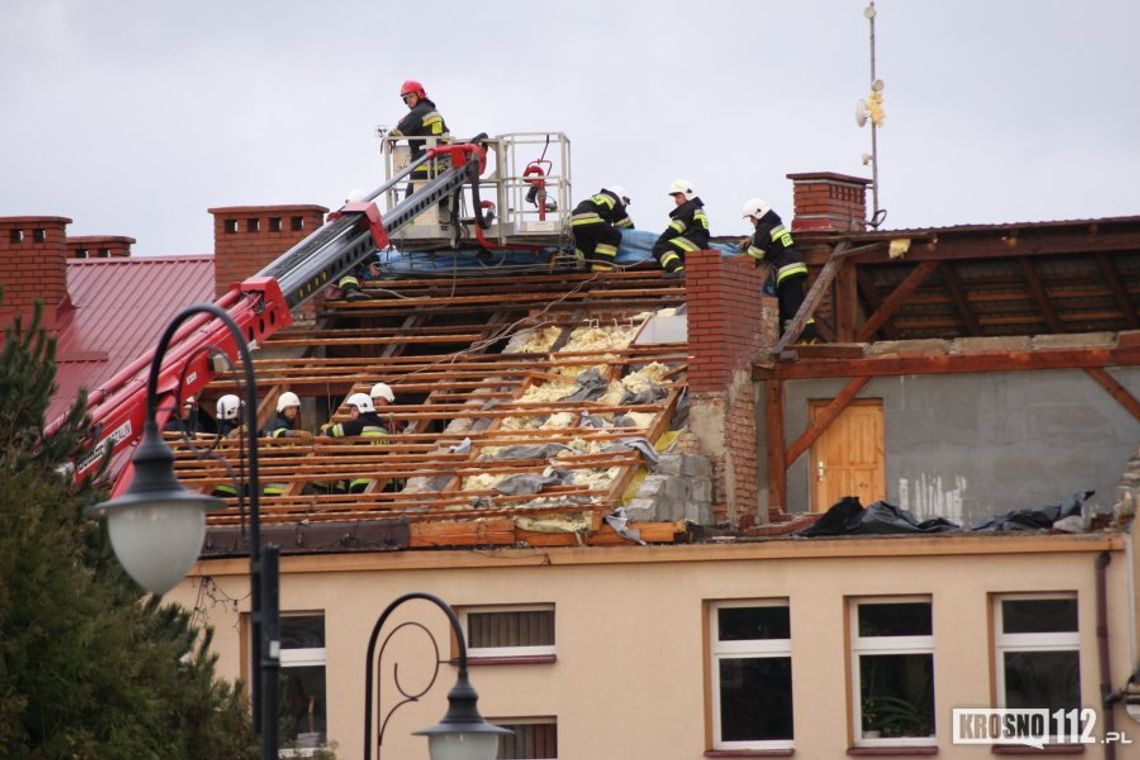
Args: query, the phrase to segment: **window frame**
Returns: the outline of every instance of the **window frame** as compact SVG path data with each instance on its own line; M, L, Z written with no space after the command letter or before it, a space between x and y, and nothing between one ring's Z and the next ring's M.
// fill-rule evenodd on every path
M851 723L853 747L923 747L938 746L938 709L936 695L932 690L932 734L920 737L864 737L862 728L863 714L861 674L861 655L899 655L928 654L931 659L931 673L935 672L934 604L932 595L917 594L913 595L860 596L848 597L848 622ZM931 616L931 633L927 635L887 636L864 637L859 634L859 609L861 605L886 604L903 604L924 603L929 605Z
M324 610L280 611L280 619L307 617L320 617L325 628L325 647L289 648L282 647L279 651L279 668L282 672L288 668L320 667L324 670L325 684L325 741L319 747L299 748L278 747L278 756L282 758L306 758L328 749L330 745L328 732L329 716L328 712L329 694L327 654L328 645L327 616Z
M555 737L556 751L558 742L557 737L558 721L557 716L549 715L544 715L540 716L499 716L486 718L487 722L497 726L503 727L525 725L552 725L555 729ZM558 760L557 756L546 758L534 758L531 760Z
M467 645L467 657L477 665L479 661L516 660L533 661L533 657L551 661L556 657L558 636L557 631L557 615L555 603L535 603L463 606L456 609ZM552 620L553 643L548 645L530 646L476 647L471 645L469 615L503 613L531 612L544 611L551 612Z
M790 627L790 599L786 597L771 598L718 600L708 602L708 652L711 716L711 729L712 749L717 751L750 750L795 750L795 713L793 708L792 739L734 741L723 739L720 670L719 663L725 659L766 659L787 658L792 666L793 638ZM725 641L719 640L719 610L724 609L759 607L779 607L787 609L789 614L789 636L785 639L756 639ZM794 696L794 675L792 693L787 694L790 701Z
M993 638L993 657L995 706L1001 708L1006 706L1006 691L1004 654L1008 652L1075 652L1079 663L1081 654L1079 593L1075 590L1052 592L1013 592L992 594ZM1031 601L1035 600L1072 600L1077 606L1077 628L1073 631L1038 632L1032 633L1004 633L1004 611L1002 603L1006 601ZM1057 735L1051 733L1048 741L1052 743L1065 744ZM1079 676L1077 681L1078 703L1082 703L1081 685Z

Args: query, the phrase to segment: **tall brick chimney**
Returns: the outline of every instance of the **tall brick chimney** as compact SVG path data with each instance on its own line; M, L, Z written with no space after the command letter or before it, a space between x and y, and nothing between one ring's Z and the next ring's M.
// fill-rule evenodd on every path
M130 257L132 245L137 242L134 238L124 236L102 235L95 235L91 236L68 236L66 240L69 257L82 259L93 258Z
M794 216L791 226L792 231L815 232L834 232L861 231L866 228L866 187L871 180L849 175L827 172L797 173L785 175L793 181L794 204Z
M14 217L0 217L0 281L3 285L3 297L0 303L0 328L7 327L18 314L26 318L32 313L36 299L44 303L44 326L50 329L55 322L59 310L68 304L66 260L67 256L66 228L72 219L56 216L18 216Z
M685 290L688 338L688 380L691 399L689 426L700 442L700 452L713 461L715 484L714 515L717 521L744 527L768 521L768 511L761 506L758 454L759 445L757 390L751 378L752 363L765 347L773 347L778 337L778 308L774 298L762 296L763 281L750 256L725 257L718 251L696 251L686 256Z
M242 206L211 208L207 210L214 216L215 246L215 292L218 297L229 290L230 286L255 274L295 244L321 226L328 209L323 206L308 204Z

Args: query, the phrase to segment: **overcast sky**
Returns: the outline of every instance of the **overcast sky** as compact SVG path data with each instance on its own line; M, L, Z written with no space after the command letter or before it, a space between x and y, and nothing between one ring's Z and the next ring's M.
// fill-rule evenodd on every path
M870 148L870 130L854 125L854 104L869 87L869 28L862 0L517 1L472 3L243 1L4 0L0 19L0 215L47 214L71 217L70 234L116 234L137 237L137 255L211 252L212 226L207 207L287 202L338 206L352 187L375 187L384 179L373 132L376 123L394 124L406 111L397 94L403 79L421 79L456 135L543 130L563 131L572 139L574 196L579 199L607 183L625 184L633 196L632 215L639 228L664 228L668 184L679 176L692 180L706 202L714 234L744 234L739 207L758 194L790 218L790 172L831 171L870 177L859 157ZM1132 0L878 0L876 17L877 73L885 82L886 125L879 131L881 204L889 213L885 227L1028 221L1140 214L1140 4Z

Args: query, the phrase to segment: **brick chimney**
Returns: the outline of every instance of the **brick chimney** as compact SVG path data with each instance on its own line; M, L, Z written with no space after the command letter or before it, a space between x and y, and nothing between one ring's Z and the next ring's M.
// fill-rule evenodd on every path
M32 313L35 300L42 300L44 305L44 326L51 330L59 310L68 304L66 260L67 256L66 228L72 219L56 216L17 216L13 217L0 217L0 281L3 285L3 296L0 302L0 328L7 327L18 314L26 318Z
M794 203L794 216L791 225L792 232L834 232L861 231L866 228L866 186L871 183L869 179L829 172L797 173L785 175L793 181Z
M67 236L66 241L69 258L77 258L81 259L94 258L131 257L131 245L137 242L134 238L124 236L102 235L92 236Z
M322 206L309 204L222 207L207 209L214 216L215 244L215 292L217 297L229 290L230 286L255 274L291 247L321 226L328 209Z
M688 380L691 399L689 426L700 442L700 452L713 461L715 482L714 519L741 527L768 522L768 510L762 507L757 454L759 447L757 392L751 377L752 363L764 348L774 346L778 337L778 308L774 298L762 296L763 281L750 256L724 257L719 251L699 251L687 255L685 287L688 339Z

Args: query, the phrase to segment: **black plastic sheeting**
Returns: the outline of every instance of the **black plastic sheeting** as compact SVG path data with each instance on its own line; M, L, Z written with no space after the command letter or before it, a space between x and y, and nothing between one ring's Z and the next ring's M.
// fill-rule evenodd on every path
M991 517L964 528L944 518L933 518L919 522L914 514L883 501L878 501L864 509L857 497L846 496L830 508L818 521L798 534L806 537L827 536L937 533L953 531L980 532L997 532L1050 529L1057 520L1082 513L1083 503L1094 494L1094 490L1075 492L1056 505L1015 510Z

